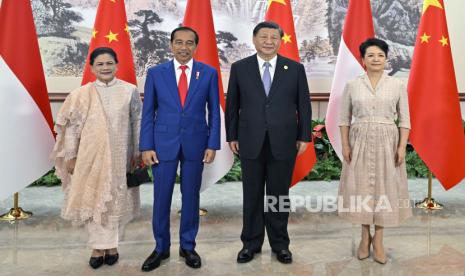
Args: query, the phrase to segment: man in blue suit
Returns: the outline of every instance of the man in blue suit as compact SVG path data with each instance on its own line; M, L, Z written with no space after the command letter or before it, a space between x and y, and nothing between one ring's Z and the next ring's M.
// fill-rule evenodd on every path
M171 34L171 49L174 56L173 60L150 68L147 73L145 87L140 139L140 149L144 163L151 166L154 178L153 230L156 243L155 249L142 266L142 271L150 271L158 267L162 261L170 256L170 209L172 196L178 164L180 164L182 202L180 232L180 242L179 255L185 258L186 265L198 269L201 265L201 259L195 250L195 240L199 226L199 196L204 163L212 163L215 157L215 151L220 149L220 124L218 78L216 70L208 65L196 61L192 58L199 42L198 34L193 29L186 27L178 27ZM208 109L208 123L206 111Z

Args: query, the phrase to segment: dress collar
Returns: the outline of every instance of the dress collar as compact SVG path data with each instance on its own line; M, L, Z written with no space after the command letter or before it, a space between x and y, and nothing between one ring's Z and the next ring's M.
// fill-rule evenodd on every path
M95 82L96 85L100 87L110 87L116 84L117 80L116 76L115 78L108 83L103 82L97 79Z
M365 84L370 90L370 91L374 92L378 90L384 82L385 80L388 76L386 72L387 71L384 71L379 80L375 88L372 87L370 80L367 73L365 72L362 78L363 78Z

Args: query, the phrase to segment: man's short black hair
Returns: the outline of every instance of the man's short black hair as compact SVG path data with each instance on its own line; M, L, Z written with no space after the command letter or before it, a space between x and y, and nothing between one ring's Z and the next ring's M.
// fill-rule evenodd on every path
M384 53L387 58L388 55L389 47L387 43L383 40L375 38L369 38L359 45L359 50L362 58L364 58L366 51L368 47L375 46L381 49Z
M179 27L178 27L171 32L170 42L173 43L174 39L175 33L179 31L190 31L190 32L194 33L195 37L195 44L198 45L199 41L199 37L196 31L192 28L185 26L181 26Z
M91 53L89 58L90 62L89 60L90 65L93 65L96 58L101 55L104 54L108 54L112 56L115 61L116 65L118 62L117 55L115 51L111 48L107 47L98 47L100 48L95 48Z
M278 30L281 38L284 36L284 33L280 26L276 23L272 21L264 21L259 23L258 23L253 30L253 36L257 36L255 35L261 30L259 29L267 28L274 29Z

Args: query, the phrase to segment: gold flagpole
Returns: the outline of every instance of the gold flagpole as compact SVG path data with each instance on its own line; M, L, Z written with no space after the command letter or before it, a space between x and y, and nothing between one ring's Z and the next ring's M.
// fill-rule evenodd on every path
M431 210L438 210L443 209L443 205L435 201L433 197L432 199L432 172L428 170L428 194L426 198L421 202L416 203L415 206L418 208L426 209Z
M20 207L19 206L19 194L15 192L14 197L14 207L10 209L10 211L0 216L0 220L6 221L10 221L10 222L23 219L26 219L32 216L32 212L25 211Z

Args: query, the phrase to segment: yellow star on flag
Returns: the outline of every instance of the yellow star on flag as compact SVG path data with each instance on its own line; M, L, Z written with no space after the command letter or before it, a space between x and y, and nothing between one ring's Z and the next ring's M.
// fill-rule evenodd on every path
M421 43L428 43L430 38L432 37L428 35L427 36L426 32L419 38L421 39Z
M283 37L282 38L283 41L285 43L283 44L292 43L291 37L292 36L285 33Z
M107 38L109 43L111 43L113 41L118 41L117 37L118 35L118 33L112 33L111 29L109 33L109 34L105 36Z
M273 2L275 2L279 4L286 5L286 4L285 0L268 0L268 3L267 8L269 8Z
M441 46L445 46L448 45L448 38L447 38L443 36L442 36L441 40L437 40L443 45Z
M92 32L92 37L95 38L96 38L96 36L98 32L97 30L93 29Z
M116 3L116 0L110 0L110 2Z
M443 9L442 5L440 4L439 0L424 0L423 4L423 8L422 13L423 15L427 9L431 6L437 7L438 8Z
M129 33L129 29L127 24L125 24L125 29L124 30L128 33Z

